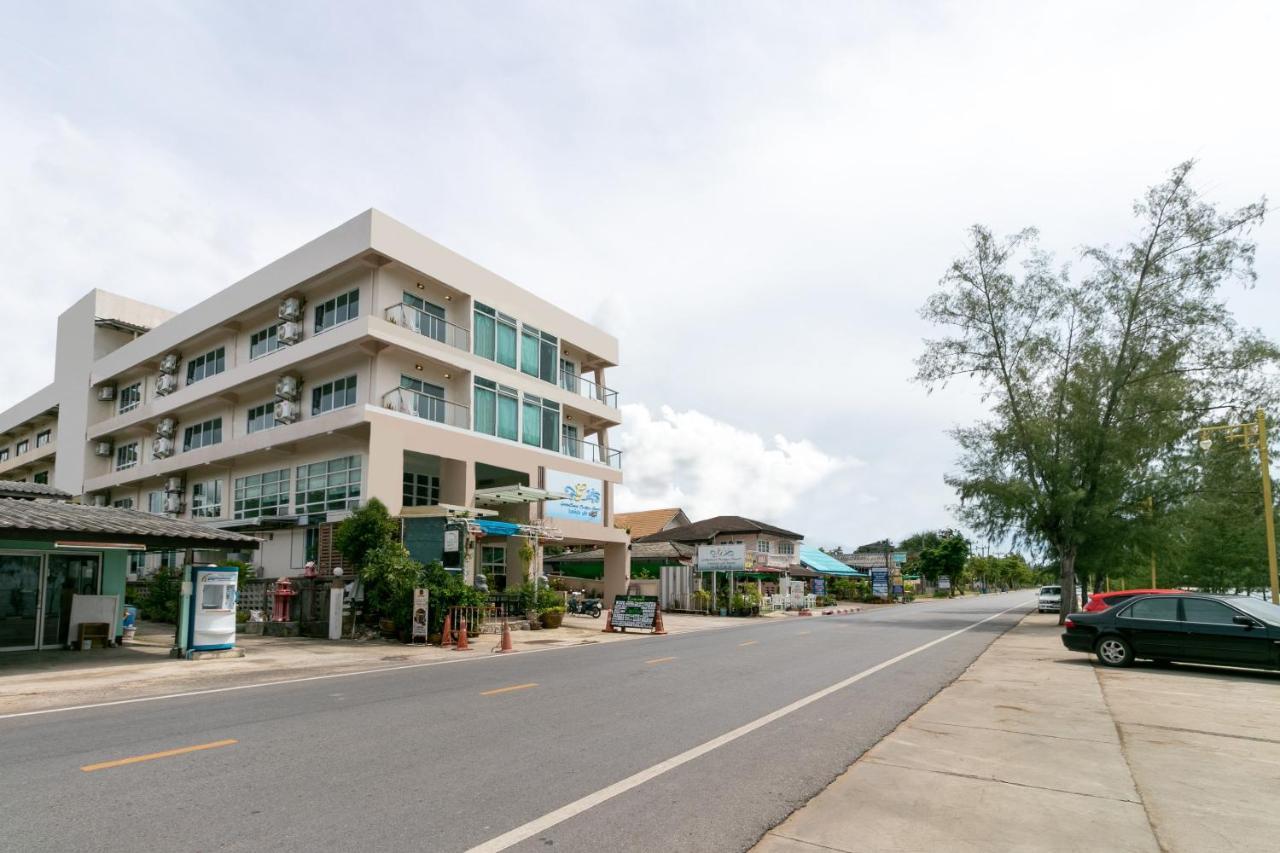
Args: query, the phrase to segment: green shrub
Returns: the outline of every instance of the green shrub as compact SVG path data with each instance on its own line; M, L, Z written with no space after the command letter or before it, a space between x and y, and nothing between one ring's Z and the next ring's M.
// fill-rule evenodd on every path
M692 607L696 610L707 611L710 609L712 596L710 590L698 589L693 592L691 597Z
M359 571L363 570L371 552L388 543L399 543L400 525L398 520L391 517L385 505L376 498L370 498L367 502L339 524L334 533L333 543L350 568Z
M181 589L181 570L173 568L162 568L151 577L144 593L139 596L139 608L141 617L148 620L171 623L176 623L178 618Z

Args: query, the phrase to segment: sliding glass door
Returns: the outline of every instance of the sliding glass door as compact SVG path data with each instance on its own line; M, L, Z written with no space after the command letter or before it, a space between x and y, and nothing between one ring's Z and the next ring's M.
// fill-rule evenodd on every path
M2 554L0 558L0 648L35 648L37 644L42 557L35 555Z

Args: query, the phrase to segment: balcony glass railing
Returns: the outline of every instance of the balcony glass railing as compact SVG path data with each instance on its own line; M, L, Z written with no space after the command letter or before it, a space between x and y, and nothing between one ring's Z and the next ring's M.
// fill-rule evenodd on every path
M564 455L585 461L603 464L616 469L621 469L621 451L602 447L594 442L563 436L561 443L561 451Z
M579 374L562 370L560 374L560 387L593 400L599 401L612 408L618 408L618 393L612 389L597 383Z
M447 321L439 317L409 305L399 304L388 307L385 313L387 321L464 351L470 351L470 335L468 330Z
M396 388L386 393L383 398L384 408L432 421L464 429L471 429L469 407L450 402L441 398L404 388Z

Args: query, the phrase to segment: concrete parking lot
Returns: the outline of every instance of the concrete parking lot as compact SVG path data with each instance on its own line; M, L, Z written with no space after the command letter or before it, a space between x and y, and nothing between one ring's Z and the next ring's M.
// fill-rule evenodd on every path
M1069 851L1248 851L1273 849L1280 832L1280 815L1273 806L1280 786L1280 738L1273 724L1280 697L1280 674L1178 665L1165 668L1142 664L1123 670L1105 669L1061 646L1056 616L1032 614L994 644L959 678L863 756L831 786L766 835L756 849L765 853L803 853L807 851Z

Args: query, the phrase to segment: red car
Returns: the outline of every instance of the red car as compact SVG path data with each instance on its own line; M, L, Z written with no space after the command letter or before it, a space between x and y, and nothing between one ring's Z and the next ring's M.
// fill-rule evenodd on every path
M1166 589L1131 589L1127 590L1098 593L1091 595L1085 607L1083 612L1101 612L1133 597L1142 595L1165 594L1173 594L1183 592L1182 590Z

